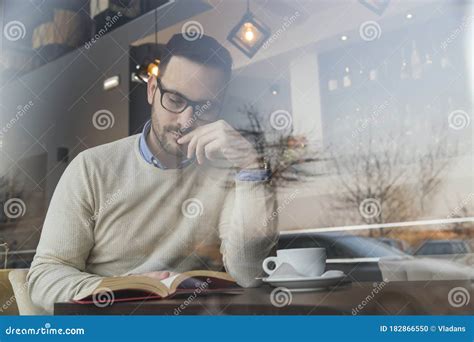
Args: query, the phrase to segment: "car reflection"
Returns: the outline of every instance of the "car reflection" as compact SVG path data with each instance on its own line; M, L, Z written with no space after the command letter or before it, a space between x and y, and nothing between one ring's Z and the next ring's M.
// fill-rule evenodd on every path
M378 241L382 242L392 247L396 248L400 250L408 253L409 249L409 248L408 244L404 241L400 239L391 238L385 237L381 237L383 238L378 238Z
M468 265L474 266L474 252L471 246L468 241L457 239L451 240L430 240L424 241L414 253L415 256L426 256L432 258L454 261Z

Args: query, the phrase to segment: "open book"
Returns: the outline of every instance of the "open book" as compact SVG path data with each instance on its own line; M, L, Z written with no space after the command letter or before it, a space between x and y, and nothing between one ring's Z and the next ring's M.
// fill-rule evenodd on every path
M95 289L84 291L79 293L73 298L73 302L84 304L129 301L149 299L155 299L170 298L179 294L187 294L224 293L241 293L241 288L236 284L235 280L226 273L213 271L199 270L181 273L165 279L159 280L144 276L135 276L135 275L104 278Z

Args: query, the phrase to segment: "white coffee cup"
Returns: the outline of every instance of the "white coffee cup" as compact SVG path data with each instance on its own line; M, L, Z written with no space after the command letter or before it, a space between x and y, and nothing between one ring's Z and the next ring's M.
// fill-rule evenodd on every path
M322 275L325 269L326 261L326 253L325 248L298 248L294 249L285 249L277 250L277 257L267 257L263 262L263 270L270 276L282 263L286 263L290 265L300 274L306 276L318 276ZM267 266L271 263L275 263L275 267L271 269Z

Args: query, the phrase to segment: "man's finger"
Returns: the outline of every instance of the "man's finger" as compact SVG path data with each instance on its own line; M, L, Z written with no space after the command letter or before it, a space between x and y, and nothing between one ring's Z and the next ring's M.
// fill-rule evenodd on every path
M195 153L199 164L202 164L205 160L205 147L210 143L216 140L218 136L219 135L215 133L217 132L213 132L201 137L197 139L196 149Z
M218 132L216 131L211 131L205 135L196 135L193 137L188 145L187 152L187 158L191 158L196 151L197 146L198 142L202 139L205 139L202 141L210 141L211 138L216 136Z
M217 138L206 145L204 149L205 151L205 155L208 160L214 160L217 159L213 157L221 148L222 144Z
M183 144L189 142L193 137L197 136L204 135L216 129L217 127L216 122L202 126L198 127L193 130L180 138L176 141L180 144Z
M188 159L191 158L194 152L198 137L196 136L194 136L189 143L187 147L187 157Z

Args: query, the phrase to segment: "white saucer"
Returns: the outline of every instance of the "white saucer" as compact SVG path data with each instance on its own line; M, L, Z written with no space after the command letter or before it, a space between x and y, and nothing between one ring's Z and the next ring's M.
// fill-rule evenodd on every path
M303 277L283 278L279 278L271 277L263 278L262 281L276 287L285 287L294 292L302 292L318 290L324 288L334 286L336 285L346 278L346 275L341 271L336 271L328 271L321 276L313 277Z

